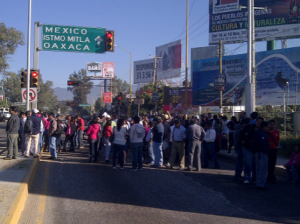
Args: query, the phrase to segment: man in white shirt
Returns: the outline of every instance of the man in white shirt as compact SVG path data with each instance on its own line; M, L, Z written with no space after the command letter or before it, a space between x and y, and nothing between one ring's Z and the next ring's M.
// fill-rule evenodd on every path
M168 168L173 168L173 165L175 161L177 153L179 153L179 156L180 166L179 170L184 170L185 168L185 149L184 145L186 137L186 129L181 125L179 120L178 119L174 119L174 125L170 128L172 129L171 134L172 132L171 136L173 144L172 145L172 150L171 155L169 161L166 166Z
M212 126L211 122L207 122L206 125L206 135L204 139L205 143L204 152L204 156L203 160L204 164L203 164L202 168L208 168L208 158L210 154L210 156L214 163L214 169L219 169L220 167L217 158L215 150L216 131L212 128Z

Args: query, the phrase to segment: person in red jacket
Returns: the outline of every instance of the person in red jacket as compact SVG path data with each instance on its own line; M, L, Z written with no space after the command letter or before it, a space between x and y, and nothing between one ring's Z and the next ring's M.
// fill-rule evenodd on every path
M278 149L280 138L279 132L276 128L276 123L274 120L270 120L269 123L268 141L269 145L268 158L268 176L267 180L272 183L276 183L276 178L274 174L277 158Z
M113 131L111 125L111 120L107 120L106 124L105 125L103 134L104 136L105 152L105 161L106 163L110 163L109 158L110 154L111 144L109 141L109 137L113 134Z
M86 133L89 137L90 148L89 157L90 162L96 162L97 160L97 147L98 133L100 129L99 125L97 123L97 119L93 119L91 123L92 123L90 127L88 129Z

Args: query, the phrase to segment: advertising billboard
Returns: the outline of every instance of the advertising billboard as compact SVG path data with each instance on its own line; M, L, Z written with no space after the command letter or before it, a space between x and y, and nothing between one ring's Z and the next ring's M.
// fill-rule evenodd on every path
M179 40L157 47L156 48L156 56L161 57L157 59L157 73L158 81L167 79L180 78L181 76L181 51L182 47L181 40Z
M164 89L164 107L165 111L170 111L171 114L184 114L185 112L185 87L174 88L166 87ZM188 106L188 114L194 114L198 113L198 107L193 107L192 104L192 89L190 86L188 89L188 102L187 100Z
M300 105L297 100L300 96L298 89L298 68L300 65L300 56L299 58L300 47L292 48L270 51L256 53L256 71L256 105L283 105L283 94L285 94L287 105ZM214 88L215 77L219 74L219 58L212 58L194 61L193 82L193 105L210 106L219 106L219 91ZM223 93L223 106L238 106L245 105L245 89L247 70L247 54L240 54L242 55L228 56L223 57L222 66L223 64L223 73L226 77L226 82Z
M153 78L154 68L155 59L146 59L148 60L135 61L134 64L134 84L144 83L148 83L153 82L154 76Z
M102 78L105 78L110 79L114 78L115 75L114 70L114 62L103 62L102 65Z
M86 62L87 75L90 76L98 76L102 77L102 63L100 62L88 62L87 64Z
M286 38L296 38L300 36L300 4L299 0L254 0L255 7L267 7L266 11L262 9L255 10L255 35L256 41L270 40ZM221 39L225 44L241 42L247 41L248 15L248 9L246 8L239 10L238 6L248 6L248 0L210 0L209 9L210 18L209 19L209 45L218 44Z

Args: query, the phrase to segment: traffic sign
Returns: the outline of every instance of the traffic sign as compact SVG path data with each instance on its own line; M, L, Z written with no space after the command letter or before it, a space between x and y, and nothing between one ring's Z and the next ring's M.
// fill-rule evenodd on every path
M152 93L152 102L158 102L159 98L159 94L157 93Z
M144 99L135 99L134 102L134 104L144 104Z
M3 86L0 86L0 95L4 95L4 91Z
M30 97L29 101L32 102L37 102L37 88L30 88L29 93L29 97ZM27 94L26 88L21 88L22 100L22 102L26 102L26 98Z
M67 51L74 52L97 53L105 53L105 34L106 28L100 28L80 27L72 26L50 25L43 25L42 44L42 50L51 51Z
M135 94L131 94L131 97L130 96L130 94L126 94L126 98L130 98L134 99L136 98L136 95Z
M104 92L104 103L112 103L112 97L111 92Z
M79 107L91 107L91 105L89 104L79 104Z

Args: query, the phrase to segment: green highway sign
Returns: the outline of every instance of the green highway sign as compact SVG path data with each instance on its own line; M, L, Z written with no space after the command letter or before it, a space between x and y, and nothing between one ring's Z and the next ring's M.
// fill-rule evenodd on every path
M42 37L42 50L51 51L65 51L76 52L97 53L105 53L106 28L99 28L79 27L71 26L49 25L43 25L42 32L43 30Z
M91 107L91 105L89 104L79 104L79 107Z

